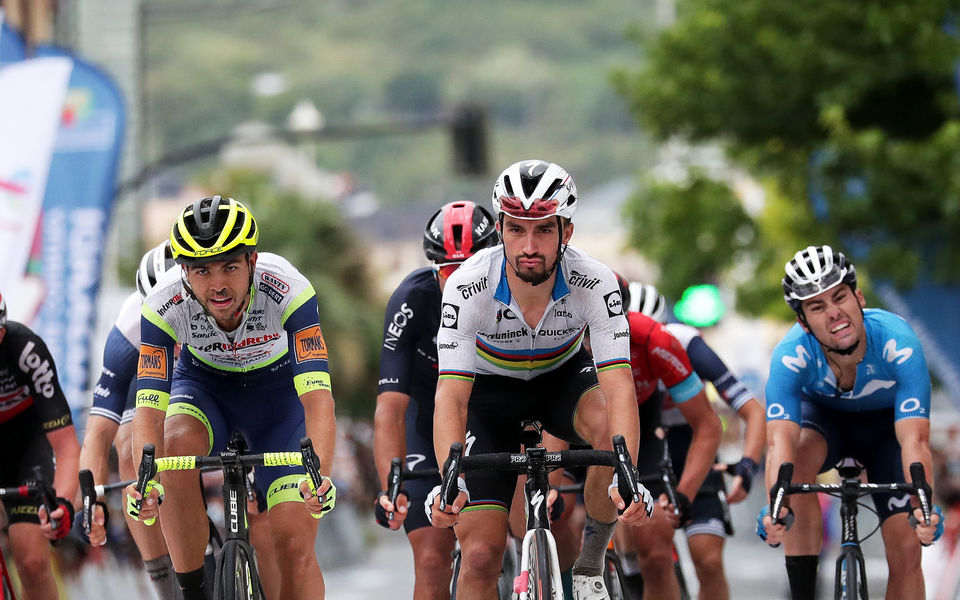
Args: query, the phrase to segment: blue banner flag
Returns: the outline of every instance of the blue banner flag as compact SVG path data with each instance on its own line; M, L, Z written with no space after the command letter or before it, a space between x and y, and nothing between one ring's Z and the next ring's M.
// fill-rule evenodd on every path
M89 404L90 345L96 318L96 301L99 290L106 236L112 209L125 123L124 99L116 84L99 69L57 48L43 47L37 49L37 56L71 56L73 66L55 145L42 207L40 256L39 265L46 293L34 326L47 344L56 361L63 388L72 409L81 409Z

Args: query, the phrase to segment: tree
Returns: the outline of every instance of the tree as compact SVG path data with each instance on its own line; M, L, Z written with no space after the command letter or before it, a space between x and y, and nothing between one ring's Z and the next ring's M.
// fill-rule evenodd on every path
M817 0L801 3L769 2L765 0L692 0L682 5L677 25L662 32L647 48L643 65L615 73L616 85L641 123L660 139L682 137L694 143L719 143L734 161L761 182L768 193L764 211L752 219L758 237L748 250L757 273L738 288L738 304L749 312L763 312L770 304L759 300L758 287L775 288L782 264L796 248L813 243L833 243L852 248L866 270L905 285L915 276L921 255L930 255L934 275L945 281L956 281L960 275L952 267L960 257L960 179L954 175L960 162L960 114L952 77L960 46L948 0L874 2ZM704 219L692 219L689 227L651 231L650 236L695 240L711 225ZM691 259L699 269L719 274L734 263L703 252ZM641 195L647 202L694 202L694 187L688 193Z

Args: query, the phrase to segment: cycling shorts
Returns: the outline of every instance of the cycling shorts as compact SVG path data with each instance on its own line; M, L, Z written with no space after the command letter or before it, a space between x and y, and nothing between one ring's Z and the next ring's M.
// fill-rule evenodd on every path
M585 350L581 350L560 367L529 380L523 380L504 376L478 374L475 379L468 407L466 449L466 455L494 452L518 452L521 446L521 425L524 420L537 420L553 435L570 443L581 444L586 442L575 432L574 419L581 396L599 386L593 360ZM509 511L516 485L517 473L489 471L466 472L465 479L472 500L463 511L490 509Z
M281 451L300 451L299 441L305 434L304 410L293 384L292 371L282 366L270 376L219 372L200 364L185 352L178 361L173 380L167 418L183 414L196 418L206 427L210 444L210 455L224 450L233 430L241 431L248 443L248 454ZM256 468L256 488L267 500L268 508L279 502L288 501L302 501L298 491L292 489L291 482L305 474L302 466L263 466ZM329 472L331 465L321 465L321 472Z
M52 483L54 472L53 451L38 422L35 428L25 428L14 420L15 425L11 427L0 427L0 452L4 458L0 463L0 487L16 487L28 481L36 481L33 466L41 466L48 481ZM19 523L39 524L38 509L41 503L40 499L36 496L24 498L18 497L3 498L3 504L10 524Z
M406 445L407 451L405 469L419 471L424 470L432 472L433 476L422 479L411 479L403 481L403 489L409 494L410 508L403 523L405 532L409 533L419 528L431 526L423 509L426 498L432 489L441 483L435 455L432 432L425 433L417 427L419 408L419 403L412 397L405 414L406 428Z
M901 448L896 436L894 424L895 412L893 408L853 413L835 410L803 399L801 403L802 427L815 430L823 436L828 446L827 456L819 472L824 473L835 467L840 460L851 456L865 466L868 481L876 483L896 483L905 481L902 468ZM871 495L881 523L894 514L910 512L910 494L877 493Z

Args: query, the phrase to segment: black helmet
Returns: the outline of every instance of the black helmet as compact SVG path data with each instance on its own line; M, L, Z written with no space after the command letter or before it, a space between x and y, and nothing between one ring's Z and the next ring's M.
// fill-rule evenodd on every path
M480 250L497 245L499 241L494 220L489 211L481 206L469 201L456 201L444 205L429 219L424 231L423 244L424 253L428 260L437 264L462 262Z

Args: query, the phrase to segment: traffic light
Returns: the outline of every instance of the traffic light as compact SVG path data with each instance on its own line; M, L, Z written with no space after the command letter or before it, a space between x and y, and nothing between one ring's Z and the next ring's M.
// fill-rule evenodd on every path
M450 124L453 148L453 169L458 175L473 176L483 176L488 174L486 113L482 106L475 104L464 104L454 109Z
M717 286L710 284L701 284L688 287L683 293L681 298L674 307L674 314L682 322L695 327L704 327L711 326L717 323L726 311Z

